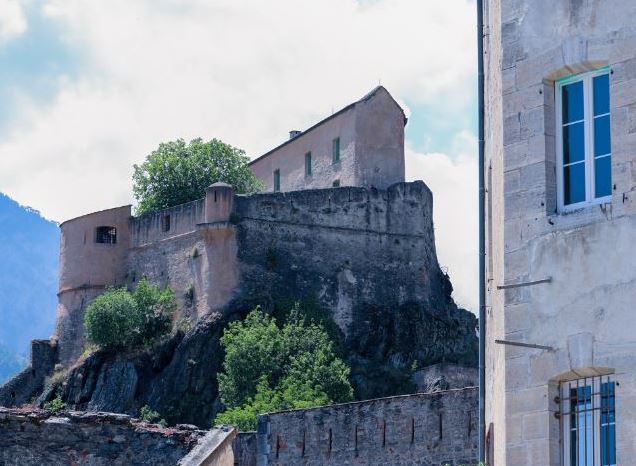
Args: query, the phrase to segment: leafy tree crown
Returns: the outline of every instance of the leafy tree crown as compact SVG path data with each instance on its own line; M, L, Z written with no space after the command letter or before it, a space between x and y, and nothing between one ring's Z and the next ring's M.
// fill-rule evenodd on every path
M221 181L228 183L239 193L250 193L262 189L262 184L253 174L248 165L249 159L242 150L215 139L206 142L199 138L187 143L182 139L160 144L158 149L149 154L141 165L134 165L133 182L133 193L137 202L136 214L141 214L189 202L203 197L207 187L216 182Z
M263 313L258 308L249 314L245 320L231 323L220 340L226 354L223 366L224 371L218 375L220 396L227 410L217 416L215 423L235 424L242 430L255 429L257 414L281 410L313 407L331 403L349 401L353 398L353 391L348 379L351 370L335 353L333 343L324 328L318 324L305 322L298 309L292 311L287 322L280 329L276 324L275 319Z

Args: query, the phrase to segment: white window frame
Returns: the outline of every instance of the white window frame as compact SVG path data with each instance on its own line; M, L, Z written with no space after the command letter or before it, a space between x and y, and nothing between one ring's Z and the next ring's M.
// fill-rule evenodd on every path
M593 91L593 79L598 76L610 75L609 66L597 70L572 76L558 80L555 84L556 133L557 183L557 199L559 212L568 212L588 206L611 202L612 195L596 198L595 191L594 134ZM585 165L585 188L586 200L565 206L564 201L563 155L562 90L564 86L583 81L584 117L584 126L585 140L584 145L585 155L584 159ZM610 113L596 116L611 115L611 102L610 103ZM610 145L610 158L613 154ZM611 133L611 116L610 117L610 135Z
M569 400L571 396L570 389L576 387L581 387L590 386L592 395L591 402L592 407L598 407L602 406L602 399L601 388L603 383L608 382L616 383L613 378L609 375L605 381L604 377L599 377L585 378L563 383L561 387L561 391L560 395L563 400ZM602 429L601 425L602 419L600 411L595 410L590 411L593 446L591 446L592 450L592 463L583 463L589 466L594 466L601 465L601 433ZM562 432L563 466L578 466L574 464L571 464L570 457L571 440L570 435L571 421L570 414L563 416ZM615 420L612 424L615 424ZM610 466L616 466L615 464Z

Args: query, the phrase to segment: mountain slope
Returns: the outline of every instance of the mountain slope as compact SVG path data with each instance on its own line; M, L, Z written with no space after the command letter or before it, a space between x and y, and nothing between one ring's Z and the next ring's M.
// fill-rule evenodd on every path
M0 383L19 369L28 353L31 339L48 337L52 333L55 317L59 247L59 229L56 224L43 218L37 211L20 205L0 192Z

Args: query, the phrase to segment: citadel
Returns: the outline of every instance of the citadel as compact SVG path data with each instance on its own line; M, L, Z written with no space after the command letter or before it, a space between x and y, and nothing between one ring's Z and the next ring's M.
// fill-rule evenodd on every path
M472 465L593 466L629 465L636 449L632 438L636 428L636 339L630 309L636 298L633 244L635 225L636 73L636 3L625 0L478 0L481 85L482 237L483 283L479 327L482 349L477 371L476 319L451 300L452 285L437 263L432 218L433 196L423 182L404 182L404 112L382 86L303 132L292 131L289 140L251 162L252 172L265 183L265 192L240 196L222 182L209 186L204 199L134 218L128 205L63 222L57 328L53 339L33 342L32 364L0 390L0 464L144 464L333 465L348 464L452 466ZM345 339L359 402L260 415L257 433L238 433L230 427L202 431L217 408L216 386L204 376L219 369L218 346L213 344L224 323L258 304L273 310L280 299L308 299L329 310ZM132 286L143 276L175 290L181 314L198 325L162 357L152 361L90 360L75 365L84 347L82 317L88 303L110 285ZM51 396L50 377L57 368L68 369L64 397L76 411L55 418L18 406L37 405ZM142 403L175 410L169 414L183 423L170 430L156 429L133 418ZM410 377L411 394L390 396L391 376L413 360L427 363Z

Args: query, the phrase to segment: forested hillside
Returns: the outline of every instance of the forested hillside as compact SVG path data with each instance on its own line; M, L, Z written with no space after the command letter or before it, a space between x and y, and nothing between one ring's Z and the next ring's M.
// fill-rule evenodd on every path
M20 369L28 357L30 340L34 338L45 338L51 335L53 329L55 317L59 247L59 228L55 223L45 219L35 210L21 206L15 201L0 193L0 383Z

